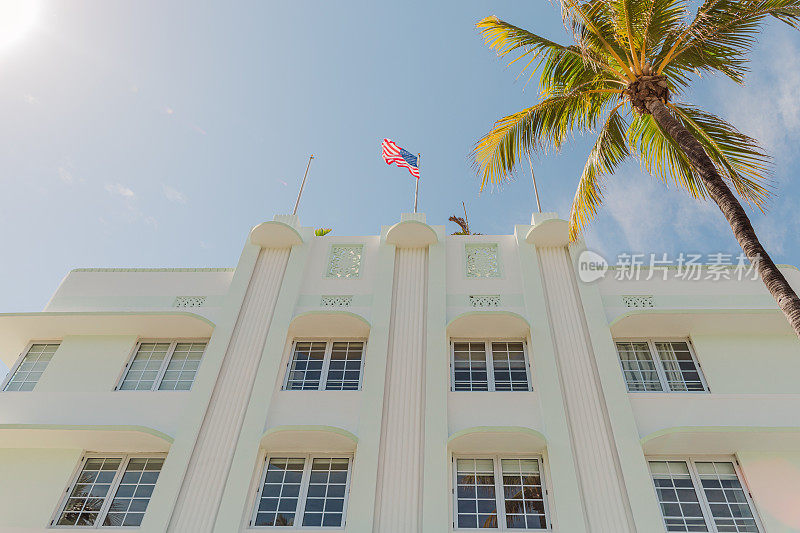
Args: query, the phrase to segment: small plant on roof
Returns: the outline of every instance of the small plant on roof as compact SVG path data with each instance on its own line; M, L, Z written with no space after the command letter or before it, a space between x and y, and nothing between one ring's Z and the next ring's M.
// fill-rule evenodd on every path
M315 236L319 237L324 236L328 234L332 231L332 228L319 228L315 230Z
M464 210L464 218L454 215L450 216L448 220L456 223L461 227L461 231L454 232L452 235L472 235L474 234L470 231L468 221L466 209L464 202L462 200L462 206ZM481 235L476 233L473 235Z

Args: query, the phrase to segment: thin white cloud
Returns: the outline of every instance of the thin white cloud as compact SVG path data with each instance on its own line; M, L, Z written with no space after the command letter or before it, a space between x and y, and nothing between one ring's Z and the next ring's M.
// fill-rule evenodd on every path
M75 182L74 177L70 171L62 166L58 168L58 176L61 181L67 184L71 184Z
M619 174L610 181L605 200L605 208L620 227L630 249L639 251L648 250L659 243L663 243L664 236L663 225L668 219L669 211L665 203L658 198L659 194L657 190L658 184L649 176L642 174L632 177Z
M800 82L800 48L785 34L776 31L777 35L765 42L764 49L760 51L758 60L752 63L752 72L748 74L743 88L732 91L728 87L719 89L733 95L726 100L727 104L724 109L727 118L745 133L758 139L775 158L779 166L786 166L796 157L796 147L789 141L800 133L800 91L796 90ZM776 178L781 181L781 172Z
M105 189L107 192L127 198L134 198L135 194L130 188L118 183L114 184L106 184Z
M714 203L695 200L681 190L670 188L646 174L633 171L620 173L609 179L605 200L596 227L591 228L588 240L611 260L615 260L616 254L633 252L642 253L667 253L671 255L681 252L734 252L738 249L727 224Z
M162 184L162 190L164 195L169 202L184 204L187 202L187 198L184 193L176 189L165 184Z

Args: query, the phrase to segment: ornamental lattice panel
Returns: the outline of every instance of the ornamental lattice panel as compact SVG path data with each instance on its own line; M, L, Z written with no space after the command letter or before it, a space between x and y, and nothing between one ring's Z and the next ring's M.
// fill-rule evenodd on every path
M498 244L494 243L492 244L469 244L465 246L466 278L499 278L501 274L500 270Z
M320 304L321 307L352 307L353 295L325 295L321 297Z
M496 308L501 306L501 299L500 295L470 295L469 300L471 307L476 308Z
M635 296L623 296L622 300L625 306L629 308L650 308L654 307L654 297L651 295L637 295Z
M185 308L200 307L204 305L206 300L206 296L177 296L173 303L173 307Z
M360 276L361 263L362 259L363 245L334 245L331 247L326 274L327 278L341 279L356 278Z

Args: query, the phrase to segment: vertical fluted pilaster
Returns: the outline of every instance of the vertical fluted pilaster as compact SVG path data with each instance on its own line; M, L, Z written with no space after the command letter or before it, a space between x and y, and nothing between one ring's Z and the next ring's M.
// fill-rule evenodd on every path
M289 248L261 250L221 366L220 371L187 468L168 530L179 533L195 533L211 531L224 488L258 365L261 356L290 252Z
M538 248L548 306L556 349L558 371L562 386L574 456L590 530L597 532L619 533L635 531L609 419L588 334L574 272L566 248L556 246Z
M424 361L426 341L427 248L398 248L396 252L390 334L378 469L374 531L382 533L416 533L420 531L422 486L424 390Z

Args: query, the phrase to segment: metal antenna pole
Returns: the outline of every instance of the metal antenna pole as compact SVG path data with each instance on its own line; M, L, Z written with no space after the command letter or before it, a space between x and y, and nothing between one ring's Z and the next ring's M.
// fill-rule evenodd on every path
M298 194L297 198L292 215L296 215L298 208L300 200L310 167L311 160L314 159L314 155L312 153L309 158L307 166Z
M530 154L526 153L528 158L531 175L535 194L538 212L540 213L542 212L540 202L538 190L532 165Z
M419 182L420 180L421 174L420 177L416 178L415 190L414 203L414 213L417 213L418 196ZM419 169L420 167L421 153L418 153L417 168Z

